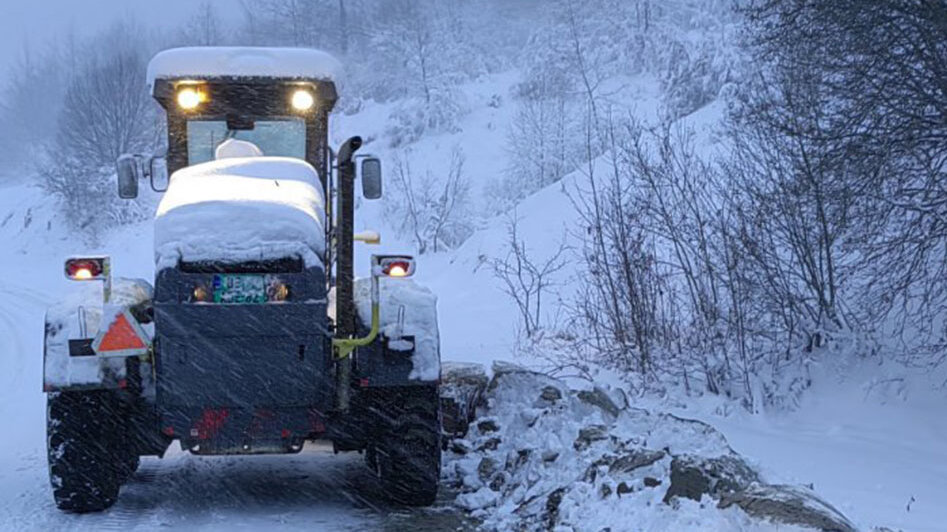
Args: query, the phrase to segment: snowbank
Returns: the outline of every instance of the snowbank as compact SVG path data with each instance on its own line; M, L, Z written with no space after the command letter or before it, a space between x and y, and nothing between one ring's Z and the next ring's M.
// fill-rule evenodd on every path
M409 336L415 336L413 360L413 368L408 378L428 381L440 378L440 362L439 335L437 319L437 297L428 289L409 279L393 279L384 277L379 280L380 284L380 333L394 339ZM371 278L356 279L354 293L358 314L363 323L371 323ZM399 321L399 311L404 308L404 320L402 329ZM395 348L397 344L391 343L390 347Z
M191 261L218 260L231 262L276 259L292 256L300 256L308 267L322 264L325 242L325 205L316 170L306 162L298 159L278 157L254 157L250 158L231 158L199 164L175 172L157 210L154 229L156 270L173 267L181 260Z
M448 481L461 489L455 503L483 520L485 528L495 530L761 531L774 529L773 519L782 531L809 530L814 526L848 532L855 530L846 518L807 489L765 485L758 473L731 449L723 435L705 423L630 407L622 393L597 387L591 390L573 391L564 382L508 364L494 364L494 377L488 384L475 421L466 437L451 442L443 473Z
M328 53L318 50L297 48L230 47L186 47L166 50L155 55L147 66L147 85L153 88L155 79L181 79L192 78L203 79L217 77L261 77L336 81L342 71L341 63Z

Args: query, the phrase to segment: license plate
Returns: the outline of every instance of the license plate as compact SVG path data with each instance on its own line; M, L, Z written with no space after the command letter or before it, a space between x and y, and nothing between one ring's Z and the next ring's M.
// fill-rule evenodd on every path
M213 283L213 297L215 303L226 304L259 304L266 303L266 292L264 275L223 275L219 274L214 276Z

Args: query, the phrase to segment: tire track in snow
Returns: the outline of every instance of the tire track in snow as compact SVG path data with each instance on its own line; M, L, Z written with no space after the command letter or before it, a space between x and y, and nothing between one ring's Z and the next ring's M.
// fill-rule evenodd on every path
M24 378L29 373L27 364L38 364L37 369L42 365L43 314L47 305L47 300L27 288L3 285L0 288L0 350L4 360L2 387L7 390L16 390L20 387L36 383ZM41 335L37 338L28 340L24 338L23 334Z
M117 531L126 531L144 525L160 526L160 523L155 521L156 517L154 513L155 507L154 503L146 497L133 493L127 493L128 489L123 487L117 503L103 514L104 518L95 524L95 528L100 530ZM163 464L151 460L145 459L136 473L129 480L127 485L147 485L155 484L160 475Z

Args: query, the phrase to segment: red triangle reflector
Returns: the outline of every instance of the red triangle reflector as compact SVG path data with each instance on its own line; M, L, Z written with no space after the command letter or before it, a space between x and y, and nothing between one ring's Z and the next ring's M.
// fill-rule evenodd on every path
M129 313L125 310L116 314L106 332L98 337L93 346L96 352L102 354L120 352L147 352L148 346L147 339L143 336L139 326L131 323Z

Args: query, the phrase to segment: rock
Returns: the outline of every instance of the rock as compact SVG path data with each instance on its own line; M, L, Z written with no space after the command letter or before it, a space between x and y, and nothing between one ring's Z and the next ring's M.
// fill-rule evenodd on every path
M478 473L478 476L482 482L485 482L493 476L498 471L498 463L492 458L488 457L484 457L480 462L477 469Z
M603 483L600 488L600 494L602 499L609 497L613 492L612 487L607 483Z
M657 415L657 421L655 425L663 432L677 433L678 441L687 441L686 452L703 456L719 456L729 454L736 454L730 446L723 434L712 426L702 421L680 417L669 413L662 413Z
M630 485L625 482L621 482L618 486L616 491L619 496L630 493L634 491Z
M606 454L591 463L587 468L583 478L584 481L592 483L597 479L600 469L613 463L616 458L612 455Z
M499 492L502 488L505 483L505 478L503 474L496 475L490 482L489 486L491 490Z
M735 504L751 516L769 519L775 522L813 528L829 532L857 532L856 528L843 514L805 487L784 485L766 485L754 484L739 492L722 494L718 506L725 509Z
M656 487L661 485L662 481L652 477L644 477L643 481L644 485L645 486L651 488Z
M558 517L559 506L564 496L566 490L563 486L555 490L547 497L546 506L546 515L547 529L551 529L557 521Z
M497 450L499 443L501 443L501 439L497 437L491 437L475 449L479 452L487 450Z
M550 403L554 403L562 398L562 392L557 388L553 386L545 386L542 390L539 399L546 402Z
M608 392L597 386L591 391L585 390L577 392L577 398L581 401L601 409L613 417L617 417L622 409L612 400Z
M666 504L674 497L686 497L699 502L704 493L718 499L722 494L743 491L752 484L760 480L758 474L736 455L725 455L715 458L707 458L690 455L680 455L674 457L671 464L670 485L663 500Z
M574 443L574 448L577 450L582 450L586 448L594 442L604 440L608 438L607 426L602 425L592 425L585 428L580 429L578 436Z
M541 458L543 462L548 463L556 461L559 456L559 452L548 450L542 452Z
M457 438L465 436L471 423L476 415L476 409L479 404L489 381L484 367L480 364L451 362L443 362L441 366L441 394L442 428L445 433Z
M485 486L474 492L461 494L455 500L456 505L469 511L472 511L496 505L499 495Z
M499 427L496 420L492 418L486 418L477 422L477 427L480 432L483 433L495 432L499 430Z
M487 386L488 378L483 364L448 361L441 362L441 387L459 384L465 384Z
M662 459L666 454L662 451L656 451L645 449L633 449L610 464L609 469L609 474L622 473L630 473L636 469L643 467L649 466Z
M620 388L611 388L613 389L607 390L607 392L612 402L616 404L620 410L624 410L628 408L630 404L626 393Z
M493 376L486 388L488 392L496 390L502 381L509 383L514 382L517 387L521 389L534 386L537 388L548 385L564 385L563 383L547 375L512 363L501 361L495 361L492 366ZM510 382L508 379L514 379Z
M465 455L469 453L472 449L470 443L465 440L460 439L451 441L450 447L451 451L457 454L461 455Z
M517 469L526 464L532 454L532 449L519 449L516 453L515 458L508 457L507 464L507 469Z
M532 428L539 420L542 416L544 412L541 408L530 408L522 410L519 414L519 417L523 422L526 426Z

